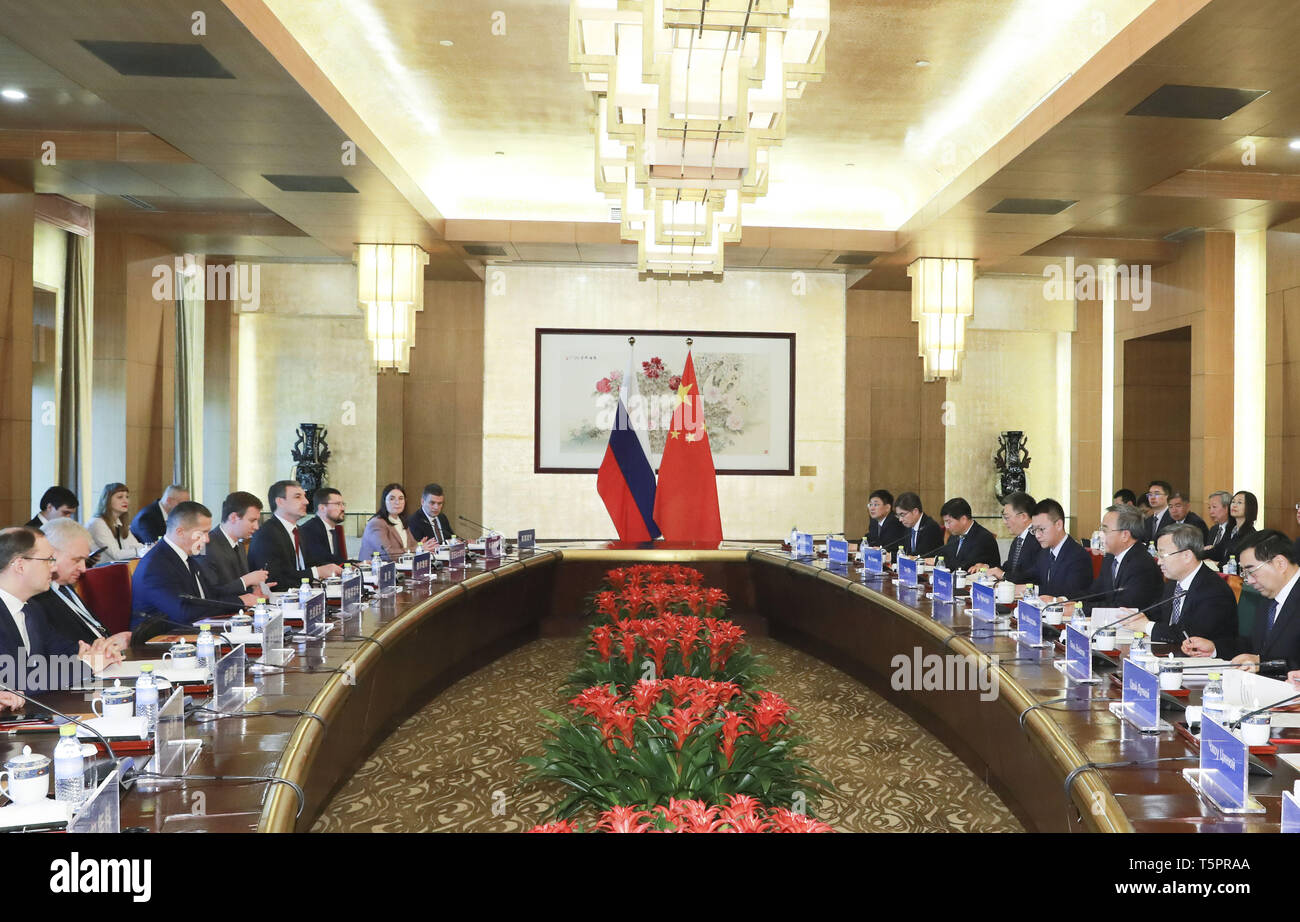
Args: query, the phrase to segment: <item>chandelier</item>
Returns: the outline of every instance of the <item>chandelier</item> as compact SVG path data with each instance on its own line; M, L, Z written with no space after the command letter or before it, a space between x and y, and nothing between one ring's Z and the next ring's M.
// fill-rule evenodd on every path
M723 244L741 239L741 203L767 193L769 151L787 133L786 100L800 97L807 83L824 75L830 0L572 0L570 11L570 63L596 98L596 189L621 203L621 235L638 243L638 268L650 276L719 275L723 270Z
M912 320L919 323L919 354L924 364L924 380L928 382L941 378L960 381L965 325L973 313L973 293L974 259L918 258L909 265L907 273L912 280Z
M367 313L367 335L373 345L373 358L377 369L395 369L402 373L409 373L409 351L414 344L415 326L415 312L423 310L424 267L429 261L429 255L417 245L403 244L357 244L358 281L358 300Z

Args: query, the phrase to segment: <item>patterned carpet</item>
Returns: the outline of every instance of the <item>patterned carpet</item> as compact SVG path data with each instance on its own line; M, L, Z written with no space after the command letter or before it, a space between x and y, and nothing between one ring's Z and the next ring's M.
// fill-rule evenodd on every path
M577 659L576 639L544 639L529 644L455 684L402 724L369 758L326 807L312 829L319 832L523 831L542 821L548 807L563 796L559 787L519 786L524 770L517 758L541 753L540 705L563 713L565 706L557 690ZM801 711L801 731L812 740L803 753L838 790L821 802L818 816L842 832L1021 831L1019 823L991 790L935 738L861 683L814 658L767 638L751 638L753 647L774 670L764 683Z

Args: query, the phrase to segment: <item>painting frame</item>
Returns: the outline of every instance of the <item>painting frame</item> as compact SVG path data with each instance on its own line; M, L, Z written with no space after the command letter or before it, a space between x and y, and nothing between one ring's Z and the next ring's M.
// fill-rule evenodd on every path
M558 349L572 350L598 369L626 367L627 337L637 337L637 361L650 357L662 340L676 341L684 359L687 338L694 340L693 352L706 356L712 340L723 340L760 358L765 357L772 384L765 392L767 411L759 427L766 432L763 454L743 454L744 464L727 466L725 450L714 449L715 469L720 476L794 476L796 341L795 332L739 332L735 331L562 328L540 328L535 329L534 412L534 474L596 474L607 443L608 428L597 444L592 444L588 463L573 464L571 459L558 459L563 427L555 405L572 399L545 393L548 382L554 392L557 373L552 355ZM762 463L764 456L772 459L770 466Z

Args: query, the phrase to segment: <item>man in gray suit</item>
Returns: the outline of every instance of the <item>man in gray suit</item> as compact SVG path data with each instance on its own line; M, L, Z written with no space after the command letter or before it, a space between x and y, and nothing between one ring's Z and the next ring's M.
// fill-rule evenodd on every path
M211 530L205 553L196 560L216 593L228 596L238 595L246 605L253 605L259 595L266 598L268 591L264 586L268 576L267 570L251 570L248 560L246 540L259 529L263 504L258 497L250 493L238 491L227 496L223 503L221 524Z

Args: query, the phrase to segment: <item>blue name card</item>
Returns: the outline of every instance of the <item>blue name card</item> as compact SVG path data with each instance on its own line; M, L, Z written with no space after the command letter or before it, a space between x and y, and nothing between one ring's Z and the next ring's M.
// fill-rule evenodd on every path
M1199 782L1202 790L1215 805L1226 810L1240 810L1247 807L1250 799L1248 791L1248 748L1245 743L1214 720L1203 717L1201 722Z
M1282 833L1291 833L1300 832L1300 802L1292 791L1283 791L1281 829Z
M377 589L381 595L390 595L394 593L396 589L396 563L392 561L380 562L377 583Z
M979 582L973 582L971 586L971 594L973 607L972 616L975 620L988 621L996 620L995 593L993 587Z
M1021 599L1017 607L1017 632L1020 643L1033 647L1040 647L1044 646L1042 638L1042 620L1041 609Z
M343 611L348 612L354 611L361 606L363 577L359 570L353 568L348 571L349 575L343 578L341 584L341 606Z
M1090 637L1085 633L1067 625L1065 629L1065 646L1066 650L1065 671L1068 678L1077 682L1090 682L1097 681L1092 677L1091 660L1091 646Z
M907 558L900 555L898 562L898 568L899 578L903 586L914 587L918 586L918 561L912 558Z
M1124 716L1140 730L1155 731L1159 729L1160 688L1158 675L1154 675L1126 657L1123 663L1122 672L1123 683L1122 704Z
M449 556L448 567L451 569L464 570L466 565L466 544L459 542L449 546Z
M838 539L828 536L827 541L828 563L834 565L839 565L847 568L849 556L849 545L846 539Z
M792 555L797 558L809 558L814 556L814 551L813 538L811 533L796 532L796 536L795 545L792 549Z
M326 612L326 596L324 590L316 593L309 598L305 607L303 633L313 635L319 633L320 628L324 621Z
M952 572L944 568L936 566L932 571L931 581L933 592L933 600L937 602L949 603L953 602L953 576Z
M880 548L872 548L868 547L863 550L863 568L865 572L875 574L880 574L884 573L883 552Z
M535 529L527 529L518 532L517 541L517 550L521 552L531 552L535 550L536 544L536 536Z
M414 554L412 560L412 571L411 576L414 581L426 581L430 578L432 567L432 556L430 552L425 551Z

